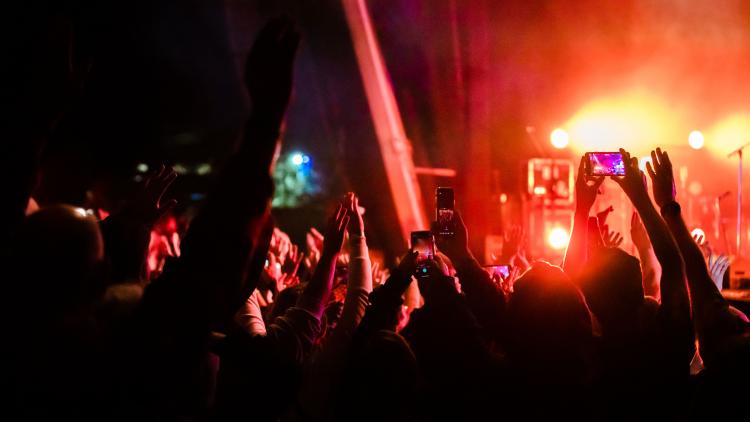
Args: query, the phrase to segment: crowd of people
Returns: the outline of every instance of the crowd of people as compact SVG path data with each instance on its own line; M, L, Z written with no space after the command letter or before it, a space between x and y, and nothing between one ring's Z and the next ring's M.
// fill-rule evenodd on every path
M668 153L656 147L647 168L653 200L638 162L624 150L625 176L609 178L621 187L635 209L631 232L638 258L619 248L623 238L604 227L605 214L589 216L604 177L586 177L582 161L578 174L572 235L562 266L530 259L524 252L522 230L508 232L503 260L513 265L508 279L493 280L472 253L462 215L455 213L455 234L435 236L439 253L427 263L427 273L415 278L417 253L407 251L393 269L371 260L362 209L354 192L344 196L321 233L311 228L304 248L293 244L271 217L272 171L280 146L280 132L292 88L292 67L300 38L289 19L279 18L268 23L260 32L247 58L244 79L253 107L236 152L221 171L199 212L177 233L162 226L176 224L169 213L175 202L163 200L177 174L164 165L146 178L135 195L102 220L62 203L36 206L32 198L40 153L74 94L85 88L85 70L70 62L70 33L61 25L39 39L22 84L12 87L12 118L5 123L15 178L5 178L2 254L6 284L4 307L7 414L17 420L446 420L569 418L588 420L652 418L685 420L746 413L746 388L738 386L750 380L750 324L746 316L726 303L714 281L723 279L727 258L704 253L683 221Z

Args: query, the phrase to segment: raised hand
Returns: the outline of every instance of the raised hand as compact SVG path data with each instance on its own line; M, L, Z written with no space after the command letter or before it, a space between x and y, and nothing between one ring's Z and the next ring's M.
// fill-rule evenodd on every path
M120 214L134 222L140 223L150 228L154 223L177 204L177 201L173 199L163 202L162 199L167 190L177 177L177 173L172 168L161 165L159 169L150 174L146 178L138 187L135 193L124 205Z
M472 256L468 244L468 231L459 212L454 211L455 235L451 237L439 236L436 237L436 242L438 249L444 253L455 263L457 263L467 258L471 258Z
M616 248L620 246L624 240L622 235L618 232L612 231L609 230L609 226L605 224L602 228L602 237L603 243L605 248Z
M299 284L299 278L295 274L291 273L283 273L276 281L276 288L278 293L285 289L293 286Z
M700 234L695 234L694 233L693 238L698 245L698 246L702 246L705 240L705 236Z
M576 192L575 198L576 200L576 211L581 212L587 215L594 203L600 187L604 180L604 176L600 176L589 179L587 178L585 168L586 158L584 155L580 160L575 188Z
M449 276L447 270L447 266L436 255L436 259L426 262L426 266L428 270L427 277L421 277L417 278L419 286L420 292L424 298L426 303L441 302L451 297L455 297L458 293L457 287L454 278Z
M350 192L345 195L344 205L350 218L349 227L348 227L350 235L357 235L361 236L364 235L364 222L360 210L357 196L352 192Z
M722 254L718 256L709 258L709 270L711 278L716 285L719 290L722 290L724 277L725 273L728 268L730 263L728 257Z
M676 197L676 187L673 175L672 164L666 151L663 152L659 147L655 151L651 151L651 162L647 163L646 167L652 182L652 187L654 199L657 205L661 207L670 202L674 202Z
M298 269L300 265L304 258L303 254L299 252L299 248L295 245L290 243L290 247L286 257L282 265L282 271L285 273L294 275L297 274Z
M621 177L615 176L610 176L623 190L630 199L632 203L636 206L644 201L650 201L648 197L646 179L644 173L638 168L638 159L630 156L630 153L620 147L620 153L622 154L625 170L625 175Z
M706 240L704 235L699 235L697 234L692 236L694 240L699 247L704 256L708 260L712 256L713 250L708 241Z
M309 311L318 318L322 316L324 308L334 287L334 278L337 258L343 245L349 218L347 211L342 203L338 205L335 211L329 219L325 233L320 259L316 266L312 277L298 301L298 306Z
M646 230L637 212L634 211L631 217L631 226L630 230L631 238L634 244L639 251L647 249L651 247L651 243Z
M279 262L283 264L291 248L291 241L286 233L285 233L275 226L273 233L270 244L269 250L278 258Z
M600 227L604 227L606 223L607 218L610 213L614 211L614 209L612 205L603 210L595 214L598 221Z
M316 229L312 226L306 236L306 241L309 249L321 251L323 248L324 236Z
M409 251L403 256L398 265L396 271L400 274L404 276L408 276L409 282L411 279L411 275L415 273L416 271L418 252L416 251Z
M519 225L515 225L506 230L505 230L503 238L502 255L503 259L509 259L517 254L521 253L525 239L525 234L523 228Z
M329 220L324 238L322 255L329 256L338 255L342 248L348 223L350 219L348 213L343 204L339 204L335 212Z
M270 20L261 30L247 58L244 78L253 106L253 114L270 118L273 124L280 124L289 102L292 88L293 65L296 51L300 41L300 35L295 29L291 20L285 17Z
M389 276L390 276L390 272L386 269L381 269L379 262L374 262L372 265L372 278L373 286L379 286L385 283Z
M314 271L320 259L324 238L322 234L314 228L311 228L306 235L307 252L304 259L305 265L310 272Z

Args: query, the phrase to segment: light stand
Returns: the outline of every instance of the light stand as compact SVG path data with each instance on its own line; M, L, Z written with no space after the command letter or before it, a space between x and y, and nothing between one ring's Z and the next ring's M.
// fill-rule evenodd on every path
M746 143L737 149L728 154L727 157L729 158L736 154L738 157L738 181L737 204L737 222L736 245L736 256L741 256L742 223L742 184L743 164L742 159L743 153L743 149L750 146L750 143Z

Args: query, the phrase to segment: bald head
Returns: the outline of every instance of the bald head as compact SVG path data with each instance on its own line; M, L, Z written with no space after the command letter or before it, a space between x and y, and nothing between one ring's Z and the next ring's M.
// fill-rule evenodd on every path
M90 301L102 288L101 271L104 260L104 246L98 223L80 209L64 205L56 205L43 208L27 217L14 246L18 274L21 279L16 282L26 285L25 291L34 295L54 296L54 301L62 301L69 305Z

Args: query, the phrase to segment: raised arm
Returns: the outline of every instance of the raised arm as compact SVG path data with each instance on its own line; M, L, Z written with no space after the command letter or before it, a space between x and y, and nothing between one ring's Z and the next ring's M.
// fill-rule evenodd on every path
M346 228L350 218L347 209L340 203L329 220L326 231L321 256L310 281L297 302L297 306L309 312L320 320L327 304L333 285L336 262L344 240Z
M341 336L345 339L349 339L363 317L368 301L368 297L372 289L372 268L365 236L363 217L359 211L358 197L353 193L349 193L345 202L345 207L350 217L349 226L350 260L347 287L347 291L341 318L332 334L332 339Z
M588 180L586 176L585 169L586 158L585 156L580 159L575 188L576 188L575 197L576 204L570 240L564 257L563 266L564 271L573 279L577 279L576 275L578 275L587 260L587 256L588 220L590 211L595 201L599 189L605 178L601 176Z
M204 207L194 220L181 245L182 254L177 264L166 268L160 280L150 286L152 293L155 311L159 315L175 312L175 322L186 329L197 326L203 331L216 324L229 320L246 300L252 289L246 286L248 267L259 234L268 216L273 188L271 172L279 146L279 131L291 92L293 62L299 38L291 22L285 19L275 19L262 29L248 57L245 81L253 106L239 149L226 165L208 196ZM170 310L165 310L164 301L170 304Z
M437 237L438 248L448 256L456 269L461 288L465 294L467 303L488 338L498 339L501 333L502 321L505 305L505 297L496 287L489 276L472 254L468 245L468 231L459 212L455 212L455 235L451 237Z
M711 366L715 348L718 344L729 337L747 332L750 328L746 322L736 314L730 311L729 306L712 280L700 249L691 236L682 216L680 207L676 200L676 191L671 162L667 153L658 149L651 152L653 165L649 164L647 169L652 180L654 197L669 228L675 239L684 259L694 319L702 356L707 366Z
M411 251L402 258L397 268L392 271L390 276L382 286L371 293L370 298L370 303L358 328L355 336L360 342L379 330L386 330L395 331L398 323L398 315L403 304L402 297L412 281L412 276L416 269L417 252Z
M633 204L642 220L658 261L662 269L662 273L660 285L662 309L671 320L683 324L690 324L690 304L688 295L683 261L676 243L665 223L659 215L648 195L645 176L638 166L638 158L631 158L629 153L623 149L620 149L625 165L625 177L611 177L622 188Z
M642 283L645 296L651 296L658 301L660 300L659 280L661 276L661 269L645 228L637 212L634 211L631 218L631 227L630 231L632 240L637 250L639 255L642 274Z
M330 335L325 338L309 366L299 397L299 404L305 415L315 420L325 419L325 412L329 410L333 387L341 383L340 378L349 357L354 334L365 313L368 302L368 296L372 289L372 271L364 234L364 222L358 208L358 199L354 193L348 193L344 202L344 207L349 217L349 239L351 252L346 295L340 319Z
M133 281L141 279L145 279L150 235L154 225L164 214L176 205L176 200L162 201L163 195L176 178L177 173L163 165L147 177L142 183L138 185L134 193L125 203L122 209L103 220L100 225L105 243L105 247L112 266L112 281Z
M269 217L264 226L252 255L248 273L249 281L245 287L254 289L249 295L243 306L236 314L234 319L235 323L252 336L257 335L265 335L267 331L263 317L259 301L260 293L255 287L263 272L271 241L275 229L273 219ZM247 293L243 292L243 296Z

